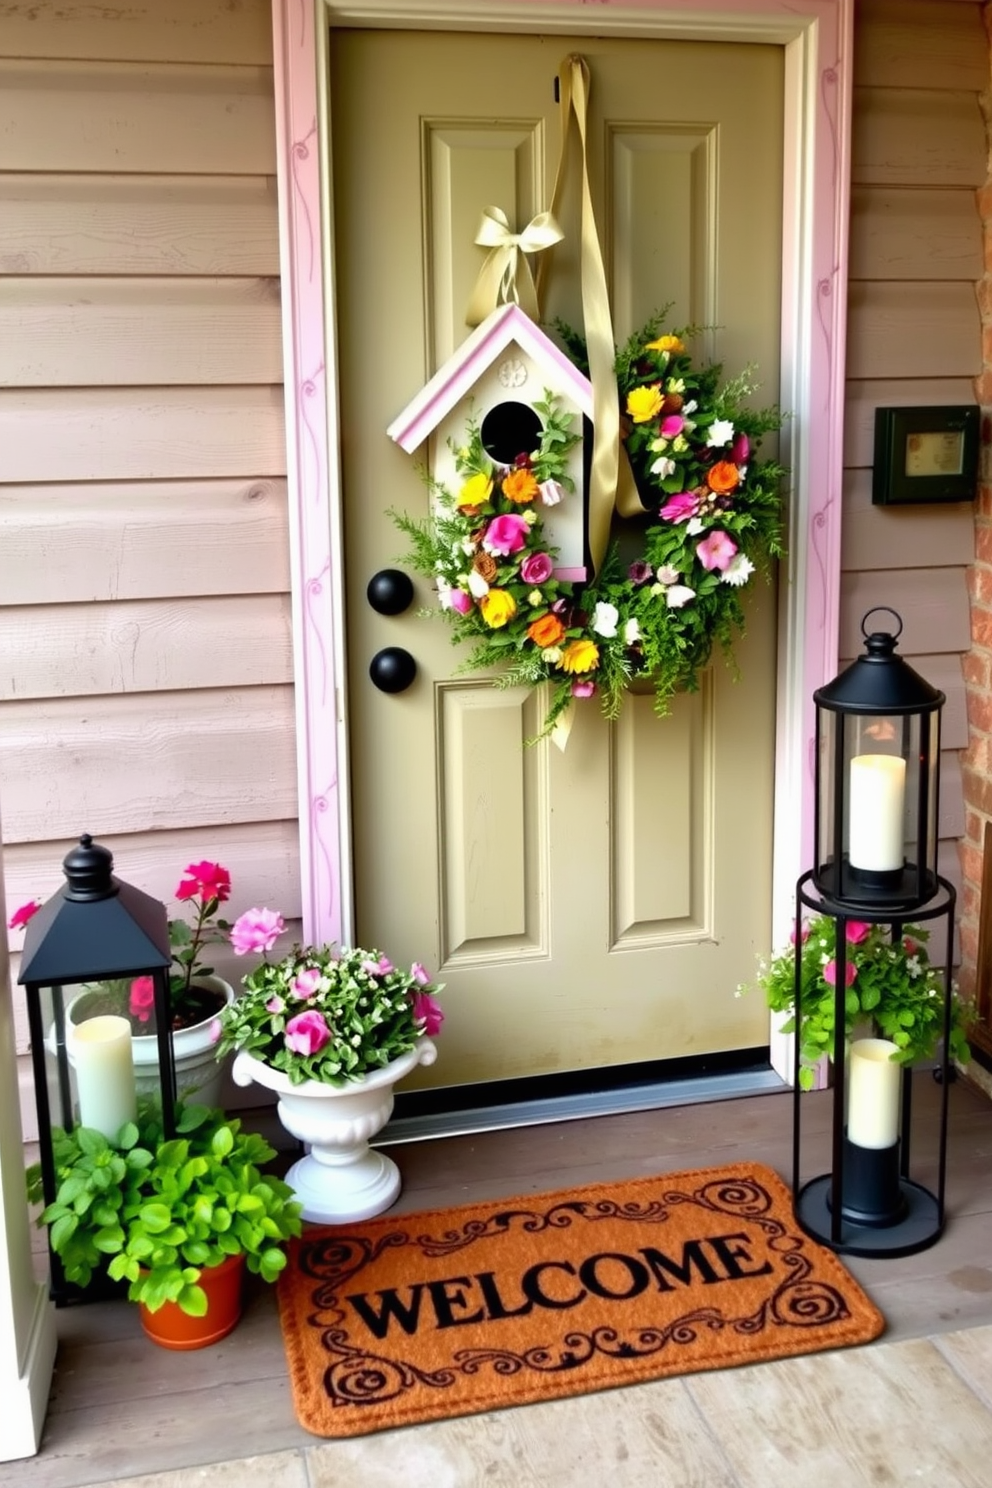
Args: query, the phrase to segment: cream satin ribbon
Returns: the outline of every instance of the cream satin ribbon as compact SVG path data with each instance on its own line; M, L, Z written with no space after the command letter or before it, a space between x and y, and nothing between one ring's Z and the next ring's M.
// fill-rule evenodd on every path
M467 325L477 326L502 303L515 303L536 323L539 319L538 300L533 276L525 255L540 252L562 239L563 235L550 212L542 212L535 216L521 234L512 233L505 213L498 207L490 206L485 209L475 243L491 250L481 268L465 317Z

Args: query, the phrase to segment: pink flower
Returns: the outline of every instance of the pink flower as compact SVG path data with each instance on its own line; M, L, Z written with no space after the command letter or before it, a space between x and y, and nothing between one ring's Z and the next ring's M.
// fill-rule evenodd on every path
M529 529L529 525L523 517L516 514L504 514L493 519L489 524L483 539L483 546L489 553L507 556L518 552L524 547Z
M871 927L868 923L851 920L846 924L846 940L852 944L859 944L866 939L870 932Z
M804 922L800 929L801 943L805 944L810 934L809 927ZM790 935L790 943L796 945L796 930L794 925Z
M230 873L219 864L205 861L188 865L184 872L189 876L180 881L175 897L182 902L199 896L205 901L215 899L222 902L229 898L231 885Z
M290 990L293 996L298 999L309 999L316 991L321 981L321 971L317 968L307 968L299 973L291 985Z
M916 955L920 949L920 945L912 937L906 936L903 940L903 949L908 956Z
M737 433L731 448L731 461L738 466L744 465L748 460L750 452L750 446L748 436L743 433Z
M703 567L708 570L725 570L738 550L736 544L725 531L717 529L713 531L696 546L696 554Z
M383 976L387 975L394 970L394 966L385 955L381 955L377 963L369 960L362 963L361 969L372 976Z
M30 920L42 907L40 901L34 900L19 907L11 917L8 923L10 929L16 930L24 928Z
M266 1010L274 1014L281 1013L285 1007L285 1003L282 997L275 995L265 1003Z
M663 437L670 438L674 438L682 432L684 425L684 420L682 416L678 414L672 414L663 418L660 425L660 433Z
M578 698L587 698L593 696L596 690L596 685L592 680L574 680L571 685L571 696Z
M414 980L422 987L428 986L432 980L430 975L422 964L418 962L414 962L411 969L411 974Z
M473 607L473 601L471 595L462 588L453 588L450 593L450 607L458 613L464 615L469 613Z
M825 980L830 986L835 986L837 970L835 960L831 959L824 965L823 974ZM847 988L852 985L857 975L857 968L847 961L845 975Z
M423 1022L425 1034L432 1036L440 1032L445 1017L439 1006L429 994L421 991L413 995L413 1017L416 1022Z
M547 507L552 507L560 503L563 499L564 493L559 483L552 479L539 484L539 488L542 504Z
M208 1037L211 1044L218 1042L222 1033L222 1026L220 1018L214 1018L210 1023L208 1029Z
M286 1028L285 1039L286 1047L293 1052L306 1056L318 1053L330 1040L332 1034L324 1017L318 1010L308 1010L290 1019Z
M152 977L148 976L135 978L131 983L129 997L129 1012L131 1016L144 1023L149 1021L154 1007L154 982Z
M270 950L286 928L282 915L267 908L253 908L243 913L231 928L230 936L232 947L237 954L264 953Z
M549 555L545 552L536 552L528 555L522 562L520 570L521 577L525 583L537 585L544 583L550 576L553 570L553 564Z
M668 501L660 508L659 515L660 519L676 522L687 520L694 516L698 509L698 497L692 492L682 492L670 497Z

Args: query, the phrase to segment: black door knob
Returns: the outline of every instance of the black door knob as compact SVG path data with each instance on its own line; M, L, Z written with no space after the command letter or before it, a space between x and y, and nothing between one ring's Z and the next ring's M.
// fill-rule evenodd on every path
M373 657L369 667L369 674L372 681L379 690L388 693L398 693L409 687L415 678L417 669L416 662L412 655L403 648L389 647L381 650Z
M370 605L377 613L384 615L398 615L409 607L414 597L414 589L412 581L405 572L395 569L384 569L377 572L370 580L367 587L367 598Z

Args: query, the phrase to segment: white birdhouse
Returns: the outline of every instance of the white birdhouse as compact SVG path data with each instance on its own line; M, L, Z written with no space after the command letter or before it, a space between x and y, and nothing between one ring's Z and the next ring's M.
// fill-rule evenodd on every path
M582 583L589 575L586 530L585 450L590 440L592 409L592 385L546 334L515 303L498 306L473 332L388 428L388 435L409 454L431 439L430 471L434 481L455 493L463 482L448 444L464 445L468 418L474 417L479 426L483 446L495 463L510 466L518 455L538 448L544 423L533 406L550 392L563 412L572 414L574 431L585 433L569 453L567 469L575 487L559 504L541 513L548 544L558 551L556 577Z

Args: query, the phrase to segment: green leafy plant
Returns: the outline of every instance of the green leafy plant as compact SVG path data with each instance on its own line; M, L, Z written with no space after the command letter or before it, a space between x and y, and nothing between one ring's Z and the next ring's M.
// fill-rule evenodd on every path
M898 1048L897 1062L907 1065L933 1056L942 1038L944 1022L943 973L931 964L927 948L929 933L923 926L905 925L900 938L893 940L886 927L849 919L846 923L845 1019L847 1036L859 1025L870 1025L875 1035L892 1041ZM832 916L816 915L800 931L798 951L801 969L800 1085L807 1089L813 1087L815 1067L824 1056L833 1056L835 1022L837 925ZM772 1010L790 1014L781 1031L796 1032L795 985L796 945L780 950L759 967L758 981ZM971 1057L966 1037L970 1008L952 985L949 1054L962 1065Z
M248 1269L272 1283L285 1266L284 1241L301 1232L300 1207L287 1183L260 1170L276 1153L260 1136L242 1131L240 1121L210 1107L176 1106L177 1137L166 1140L158 1108L151 1102L142 1102L137 1122L126 1123L112 1141L91 1128L54 1129L52 1139L58 1187L55 1200L42 1211L38 1223L49 1226L52 1249L60 1256L67 1280L85 1288L104 1266L112 1280L129 1282L128 1297L154 1311L171 1301L191 1316L204 1316L208 1300L199 1282L201 1271L235 1255L244 1255ZM37 1203L43 1199L40 1164L27 1169L28 1199Z

